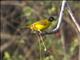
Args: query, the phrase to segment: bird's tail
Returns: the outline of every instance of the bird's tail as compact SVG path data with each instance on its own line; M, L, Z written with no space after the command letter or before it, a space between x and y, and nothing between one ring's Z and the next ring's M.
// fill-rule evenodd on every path
M25 25L23 26L19 26L20 31L21 30L30 29L30 26L29 25Z

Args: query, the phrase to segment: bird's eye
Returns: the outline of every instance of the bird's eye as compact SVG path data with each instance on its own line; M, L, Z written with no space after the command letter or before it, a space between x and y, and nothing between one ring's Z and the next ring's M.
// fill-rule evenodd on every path
M55 20L54 17L49 17L49 21L51 21Z

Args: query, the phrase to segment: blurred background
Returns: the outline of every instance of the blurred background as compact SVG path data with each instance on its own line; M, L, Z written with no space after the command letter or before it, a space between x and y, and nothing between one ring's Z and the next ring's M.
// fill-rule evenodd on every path
M46 34L41 37L44 39L44 42L47 50L45 52L44 49L42 42L40 43L41 47L41 51L40 52L40 48L38 40L41 39L34 34L33 35L31 30L28 30L26 29L20 30L20 27L24 27L23 26L31 24L42 19L45 19L51 16L55 16L56 17L56 21L58 21L61 5L62 1L22 1L18 0L16 1L0 1L1 2L0 5L1 3L0 12L0 18L1 16L0 23L1 21L0 26L1 24L0 29L1 27L0 33L1 37L0 42L1 40L0 49L0 60L80 60L78 59L79 57L79 46L80 48L79 44L80 40L79 42L80 37L79 37L80 35L78 31L69 14L66 9L65 7L63 18L63 20L60 27L59 31L55 32L56 33ZM69 4L76 20L80 26L80 1L67 1ZM56 27L56 24L54 27L53 25L47 29L46 30L46 31L50 31ZM53 24L55 24L54 21Z

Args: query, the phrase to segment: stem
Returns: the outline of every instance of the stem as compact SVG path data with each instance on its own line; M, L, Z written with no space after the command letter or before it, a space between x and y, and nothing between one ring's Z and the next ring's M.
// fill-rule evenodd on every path
M72 19L72 20L76 26L79 32L80 32L80 27L75 18L73 14L69 5L68 3L67 5L68 9L67 10L70 15Z
M71 17L73 22L74 22L75 25L78 31L76 31L77 33L78 38L79 40L78 39L79 43L79 58L78 59L80 60L80 36L79 38L80 34L80 27L76 20L74 16L68 3L67 4L68 9L67 10Z
M61 10L59 16L57 27L54 29L52 30L54 31L58 30L62 21L62 18L64 9L66 2L66 0L63 0L62 3Z

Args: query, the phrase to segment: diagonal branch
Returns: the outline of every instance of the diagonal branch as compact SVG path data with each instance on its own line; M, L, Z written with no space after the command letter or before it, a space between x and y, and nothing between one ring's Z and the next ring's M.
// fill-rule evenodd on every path
M61 10L59 16L57 27L54 29L52 30L54 31L58 30L62 21L62 18L64 9L66 2L66 0L63 0L62 3Z
M73 22L74 22L75 25L78 31L77 32L76 30L77 34L79 40L78 41L80 42L80 36L79 38L80 34L80 27L76 20L74 16L68 3L67 2L67 7L68 9L67 10L71 17ZM78 59L80 60L80 43L79 44L79 58Z
M71 17L78 30L80 33L80 27L75 18L73 14L69 5L68 3L67 5L68 10L67 8L67 10Z

